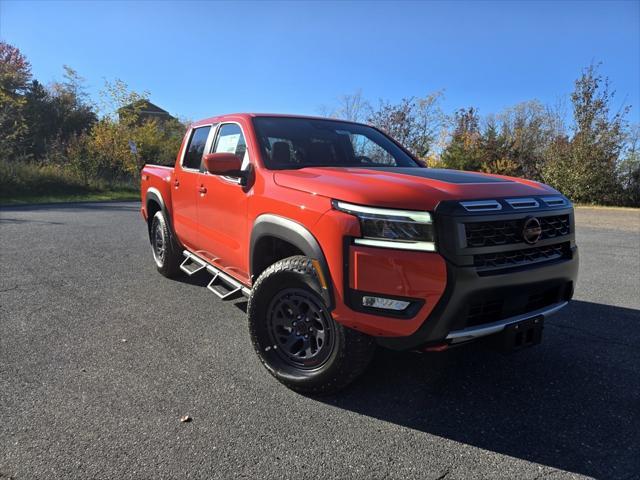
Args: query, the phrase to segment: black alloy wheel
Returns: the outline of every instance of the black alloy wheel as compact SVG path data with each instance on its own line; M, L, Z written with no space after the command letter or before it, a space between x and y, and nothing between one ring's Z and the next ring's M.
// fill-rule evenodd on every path
M334 334L331 330L331 320L326 309L318 300L317 296L298 288L291 288L279 292L273 299L268 309L267 317L269 334L277 353L284 362L292 366L305 369L312 369L321 366L328 358L333 348Z

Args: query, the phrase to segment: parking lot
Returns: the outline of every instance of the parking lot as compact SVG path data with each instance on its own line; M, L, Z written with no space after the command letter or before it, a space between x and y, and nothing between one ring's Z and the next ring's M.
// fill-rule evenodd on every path
M365 376L342 395L325 398L305 397L280 386L261 366L249 342L243 302L222 302L204 288L206 278L165 279L155 271L138 203L107 203L2 208L0 217L0 479L55 478L409 478L432 479L487 478L636 478L640 473L640 218L639 210L578 209L577 236L580 249L581 269L574 303L548 321L541 346L505 356L477 345L437 354L379 352ZM192 416L192 422L180 423L182 415Z

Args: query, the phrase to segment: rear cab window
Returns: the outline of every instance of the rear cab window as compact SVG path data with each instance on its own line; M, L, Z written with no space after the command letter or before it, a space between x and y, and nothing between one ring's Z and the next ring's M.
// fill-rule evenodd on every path
M205 149L206 144L211 128L211 126L202 127L196 128L192 131L189 142L186 148L184 157L182 163L182 167L186 169L200 170L202 159Z

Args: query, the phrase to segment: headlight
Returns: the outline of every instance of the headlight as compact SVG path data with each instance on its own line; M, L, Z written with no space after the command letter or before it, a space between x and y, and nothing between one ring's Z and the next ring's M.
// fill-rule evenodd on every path
M431 213L424 211L408 211L364 206L333 200L333 208L357 216L359 220L363 238L354 239L355 244L399 249L428 251L435 251L435 241Z

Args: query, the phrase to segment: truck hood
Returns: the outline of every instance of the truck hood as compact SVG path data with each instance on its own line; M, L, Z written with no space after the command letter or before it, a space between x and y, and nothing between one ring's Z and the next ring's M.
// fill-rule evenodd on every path
M277 171L274 175L274 181L281 186L358 204L395 208L433 210L440 201L449 200L466 200L539 195L560 194L555 190L541 183L517 178L463 171L429 168L382 167L362 168L310 167L296 170Z

